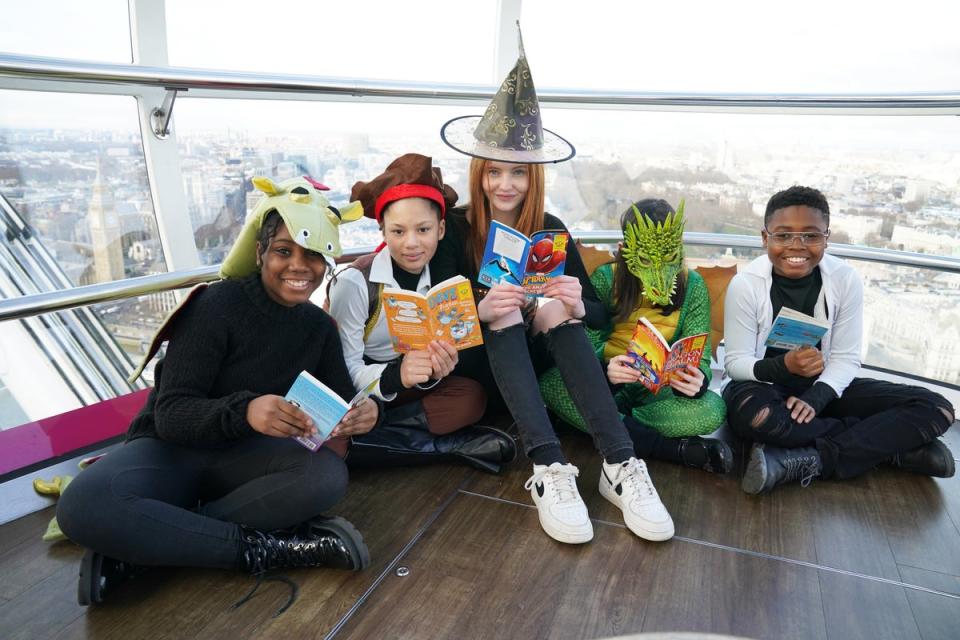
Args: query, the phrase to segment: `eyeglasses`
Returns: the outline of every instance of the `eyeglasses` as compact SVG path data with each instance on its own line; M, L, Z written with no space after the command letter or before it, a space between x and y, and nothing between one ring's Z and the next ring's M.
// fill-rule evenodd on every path
M802 246L819 246L823 244L830 235L830 230L823 232L771 232L765 229L767 236L775 245L782 246L792 246L795 239L799 239Z

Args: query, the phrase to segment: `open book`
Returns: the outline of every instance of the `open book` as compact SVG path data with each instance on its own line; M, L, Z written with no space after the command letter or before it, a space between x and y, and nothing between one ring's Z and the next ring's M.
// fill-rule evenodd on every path
M293 438L312 451L317 451L329 437L332 431L350 408L357 405L373 391L377 381L372 383L353 397L350 403L345 402L340 396L308 372L303 370L298 376L284 398L307 413L314 422L318 433L308 437L300 436Z
M688 336L679 340L671 347L657 329L645 318L641 317L636 326L627 354L631 359L631 366L641 374L640 382L655 394L670 383L671 375L674 371L685 368L688 363L698 367L709 335L706 333Z
M766 342L766 346L790 350L817 344L830 327L829 321L817 319L806 314L787 307L782 307L773 323Z
M401 354L413 350L425 350L432 339L446 341L460 350L479 345L483 342L477 311L470 282L462 276L455 276L433 286L425 295L413 291L391 288L384 289L382 293L383 307L394 350Z
M512 228L493 220L491 223L478 277L479 284L489 287L502 282L523 286L529 295L541 296L543 288L550 279L564 273L569 237L569 233L558 230L545 230L534 233L530 238Z

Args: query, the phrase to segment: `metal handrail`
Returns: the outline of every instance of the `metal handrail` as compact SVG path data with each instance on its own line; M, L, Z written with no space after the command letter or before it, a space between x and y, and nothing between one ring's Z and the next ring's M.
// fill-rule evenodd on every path
M133 278L127 280L77 287L72 289L35 294L7 300L0 300L0 321L14 320L77 307L183 288L218 279L219 266L208 266L190 270ZM956 273L960 273L960 259L956 258L841 244L830 244L827 252L837 256L858 260ZM708 246L754 250L761 248L761 240L755 236L685 232L684 243L689 246ZM622 234L615 230L574 231L573 236L588 244L614 244L622 240ZM346 258L370 253L374 246L354 248L345 254Z
M442 101L487 101L497 88L492 85L374 81L351 78L264 73L111 63L8 54L0 54L0 76L38 80L159 87L178 90L270 92L294 93L359 98ZM747 108L764 108L926 110L960 110L960 91L822 94L784 93L699 93L538 88L539 102L571 106Z

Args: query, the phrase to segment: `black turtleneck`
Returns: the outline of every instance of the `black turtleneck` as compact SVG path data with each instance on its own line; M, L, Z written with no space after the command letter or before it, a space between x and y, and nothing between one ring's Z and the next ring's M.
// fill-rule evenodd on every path
M246 419L247 404L258 396L272 394L284 396L301 370L307 370L348 402L354 395L352 382L344 362L340 340L334 323L326 313L311 303L288 307L278 304L267 295L258 273L248 277L218 281L197 294L170 322L170 338L165 357L155 368L155 385L144 407L131 424L126 438L153 437L180 444L199 447L217 447L254 433Z

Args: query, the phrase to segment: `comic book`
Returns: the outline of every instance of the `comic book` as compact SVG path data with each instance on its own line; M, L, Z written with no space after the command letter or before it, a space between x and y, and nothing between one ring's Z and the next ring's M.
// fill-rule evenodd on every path
M459 350L466 349L483 343L479 320L471 286L468 280L461 276L455 276L434 286L424 294L403 289L387 288L382 291L383 307L394 350L400 353L426 349L430 341L436 339L448 342Z
M564 273L568 245L570 238L568 232L557 230L545 230L534 233L530 238L515 230L494 220L491 223L478 277L479 284L489 287L501 282L523 286L529 295L542 297L542 290L550 279Z
M645 318L641 317L636 326L627 354L631 359L631 366L641 373L640 383L655 394L670 383L671 373L690 364L698 367L708 339L707 333L688 336L679 340L671 347L657 329Z
M821 320L787 307L782 307L773 323L765 345L767 346L789 350L816 345L831 326L827 320Z

